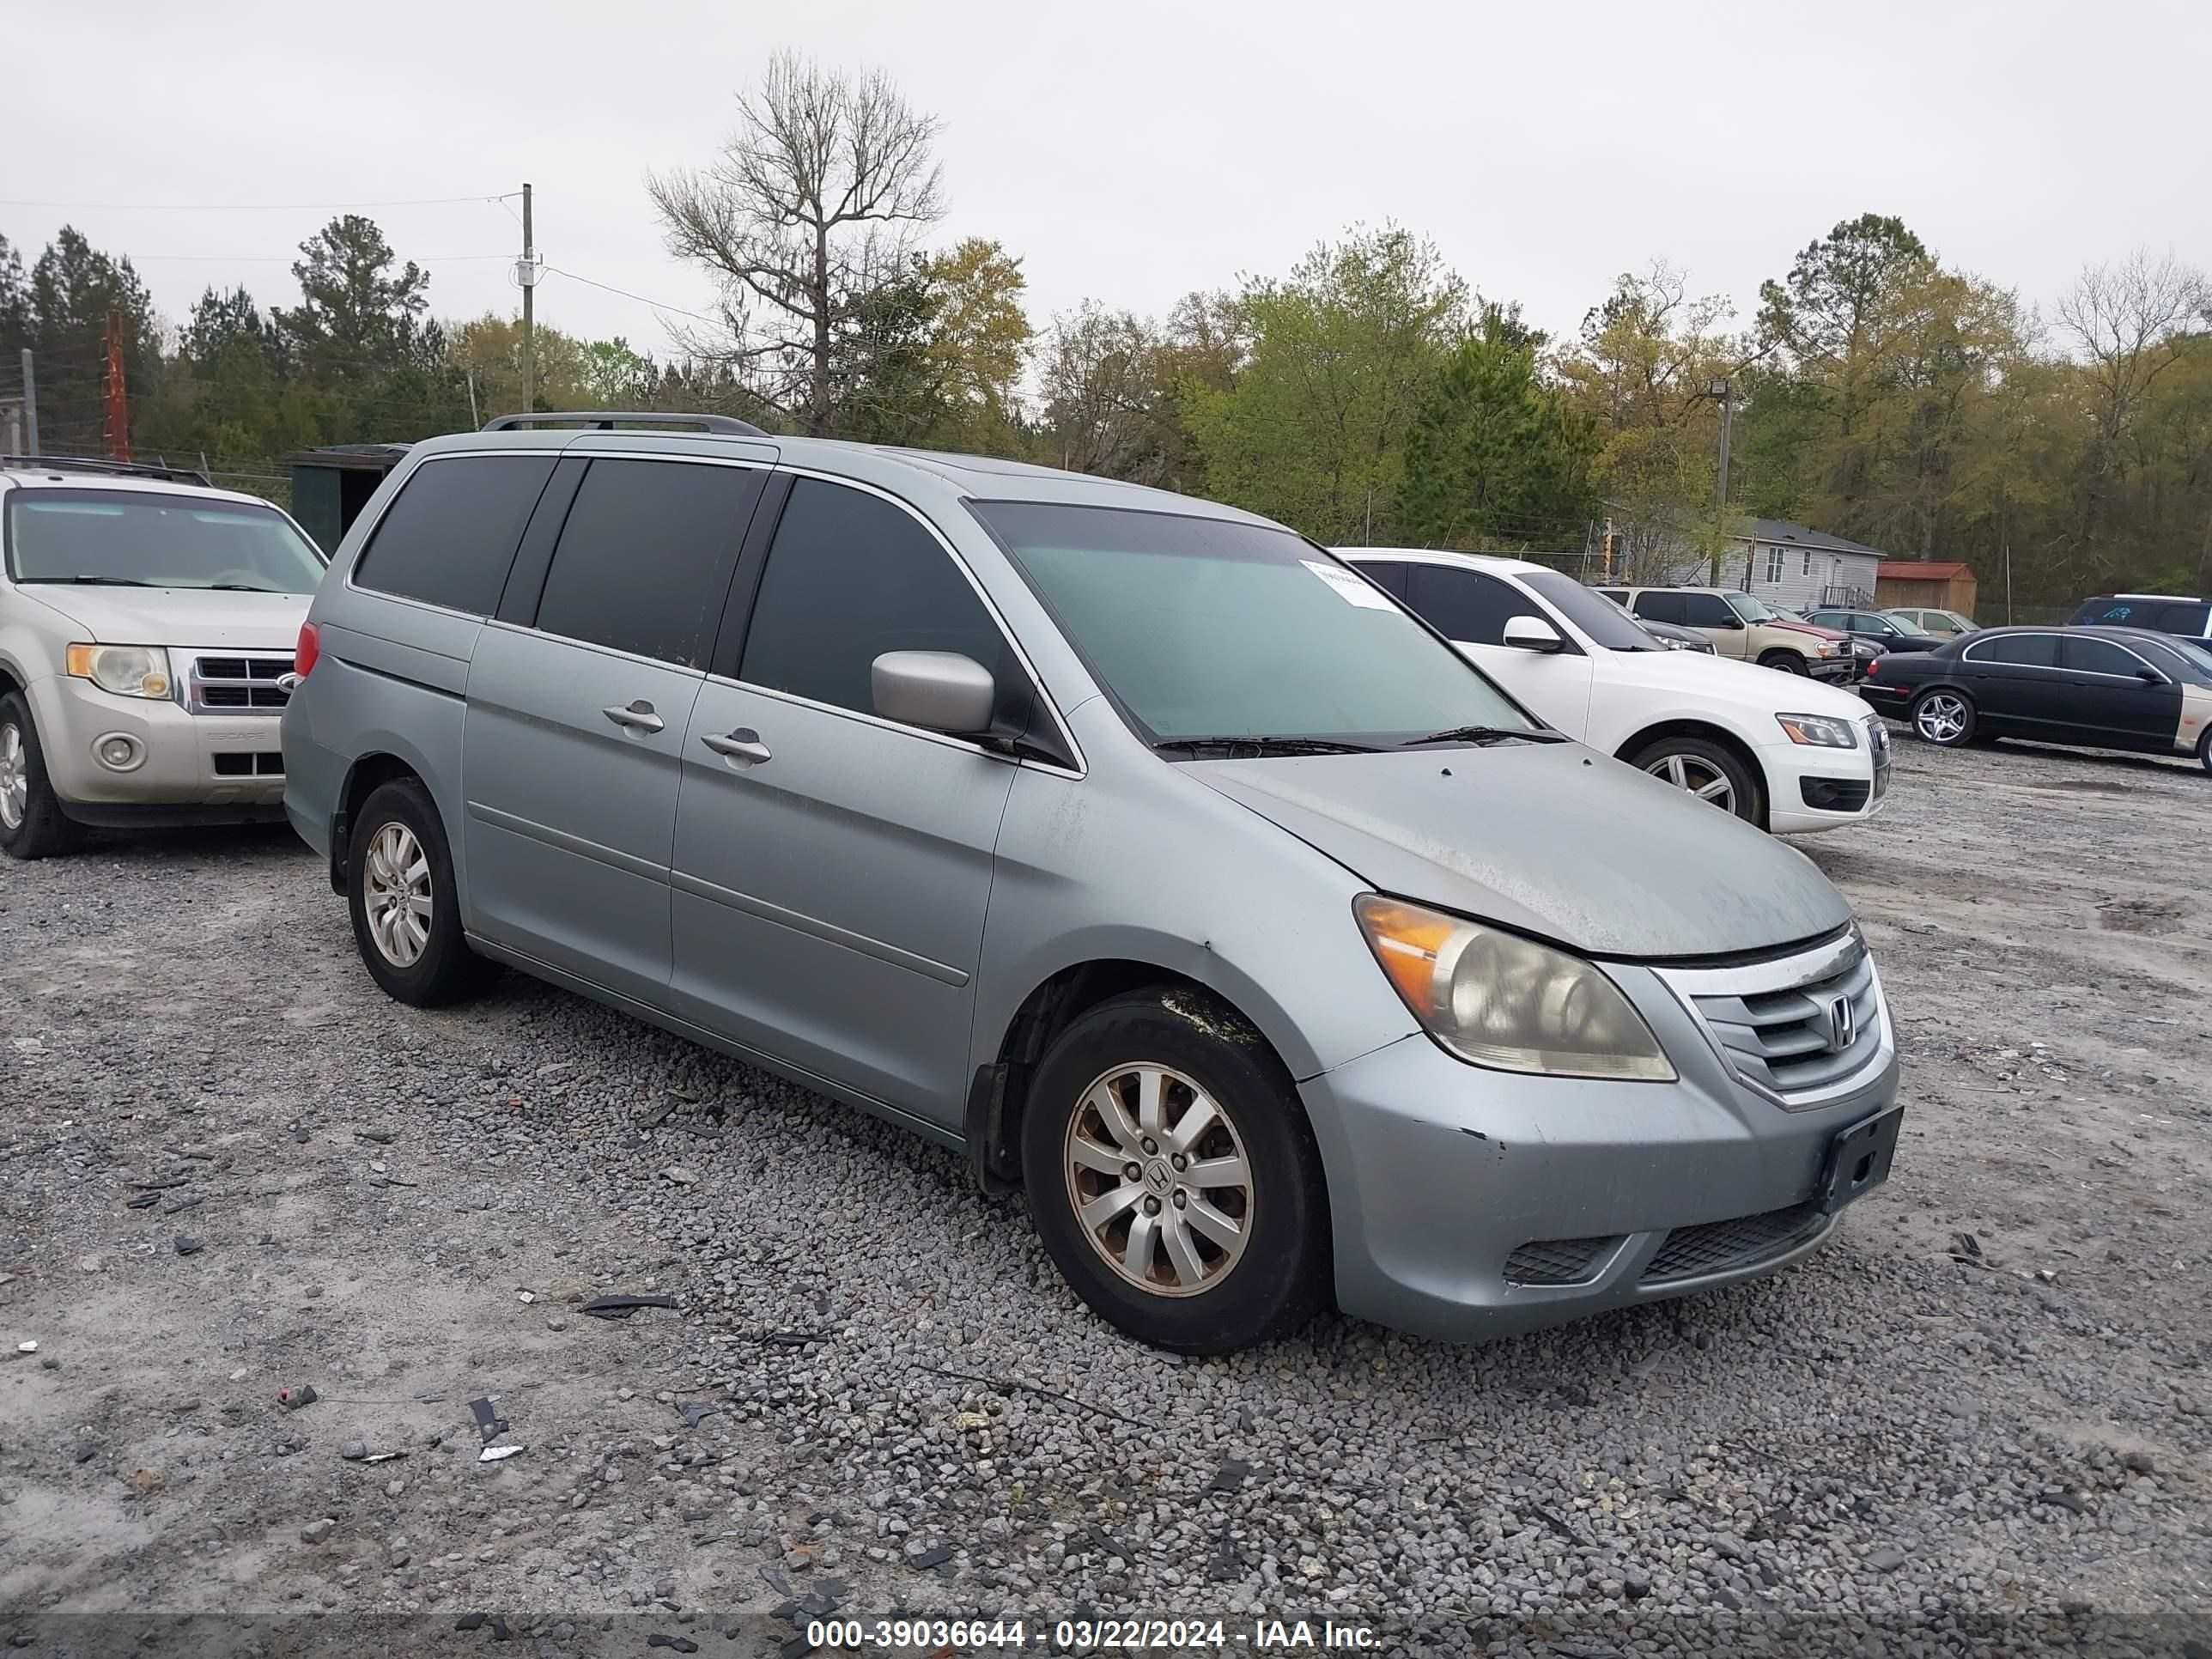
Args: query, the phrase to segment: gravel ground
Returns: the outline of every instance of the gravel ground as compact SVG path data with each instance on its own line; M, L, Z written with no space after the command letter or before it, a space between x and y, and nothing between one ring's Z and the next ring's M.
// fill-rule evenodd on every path
M1027 1615L1030 1642L1080 1613L1221 1618L1232 1647L1262 1618L1333 1620L1406 1651L2212 1652L2212 915L2201 890L2212 783L2190 768L2014 747L1942 754L1905 742L1892 809L1876 825L1802 843L1858 907L1900 1022L1911 1116L1892 1183L1854 1209L1832 1248L1778 1279L1471 1350L1440 1346L1334 1316L1263 1352L1187 1362L1135 1347L1089 1316L1056 1279L1014 1200L979 1196L955 1158L793 1087L520 977L460 1012L417 1014L374 991L315 861L283 831L112 839L72 860L0 866L0 1634L56 1653L122 1646L130 1615L195 1613L219 1637L248 1617L345 1649L457 1651L507 1632L550 1651L776 1651L814 1611ZM669 1293L680 1306L602 1322L576 1304L603 1292ZM519 1454L485 1463L468 1402L490 1396ZM321 1397L288 1411L276 1391L305 1383Z

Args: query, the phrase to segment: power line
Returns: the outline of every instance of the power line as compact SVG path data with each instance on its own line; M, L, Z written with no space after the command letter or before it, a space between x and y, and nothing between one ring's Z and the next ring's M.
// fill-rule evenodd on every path
M12 199L0 198L0 206L84 211L315 211L452 204L505 200L520 194L517 191L473 196L380 201L270 204L261 203L199 204L156 203L120 204Z
M542 267L546 272L562 276L594 288L644 304L654 309L671 312L712 325L719 325L726 319L710 317L678 307L655 301L641 295L584 276L563 268L553 266L548 263Z
M204 255L131 253L121 257L134 264L150 261L232 263L298 263L302 256L296 252L284 255ZM481 252L459 255L408 256L413 264L448 263L459 261L514 260L512 252Z

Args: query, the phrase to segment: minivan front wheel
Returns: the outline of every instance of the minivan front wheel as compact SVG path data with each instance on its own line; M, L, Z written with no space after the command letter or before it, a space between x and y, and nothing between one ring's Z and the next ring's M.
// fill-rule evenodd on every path
M373 791L354 821L348 858L349 902L358 951L371 975L390 996L414 1006L432 1006L458 1001L482 987L490 966L469 949L460 927L452 860L439 814L422 784L410 778L386 782Z
M1290 1332L1316 1311L1327 1296L1328 1210L1317 1152L1290 1082L1261 1038L1234 1011L1194 990L1155 988L1111 1000L1077 1018L1051 1045L1033 1076L1021 1125L1024 1177L1034 1225L1063 1275L1094 1310L1128 1334L1162 1348L1199 1355L1230 1352Z

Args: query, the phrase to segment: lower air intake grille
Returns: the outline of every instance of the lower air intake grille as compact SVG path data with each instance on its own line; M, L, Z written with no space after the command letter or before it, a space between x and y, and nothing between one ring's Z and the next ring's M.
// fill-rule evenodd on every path
M1619 1242L1618 1236L1532 1241L1516 1249L1507 1259L1503 1277L1510 1283L1534 1287L1579 1284L1594 1276L1598 1265Z
M1650 1285L1695 1278L1747 1267L1782 1255L1820 1236L1832 1218L1810 1201L1777 1211L1674 1230L1646 1267L1640 1282Z

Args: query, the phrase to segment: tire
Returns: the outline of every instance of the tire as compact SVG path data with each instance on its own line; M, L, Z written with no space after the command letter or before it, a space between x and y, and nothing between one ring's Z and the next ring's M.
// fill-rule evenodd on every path
M2197 744L2197 757L2200 764L2208 774L2212 774L2212 726L2209 726Z
M1972 700L1963 691L1939 686L1919 692L1911 705L1907 714L1917 738L1936 746L1959 748L1975 740L1978 719Z
M70 851L82 839L82 828L66 817L52 787L32 714L23 693L12 691L0 697L0 850L20 860L28 861Z
M1706 739L1676 735L1657 738L1629 757L1630 763L1760 828L1765 827L1765 805L1762 781L1757 773L1730 750Z
M1799 676L1808 676L1809 670L1805 659L1800 653L1783 649L1771 649L1757 659L1759 665Z
M1329 1209L1317 1151L1286 1072L1251 1026L1223 1004L1192 989L1157 987L1112 999L1078 1018L1049 1046L1030 1086L1019 1133L1032 1224L1066 1281L1092 1310L1124 1333L1156 1347L1198 1356L1230 1352L1296 1330L1327 1303ZM1225 1176L1241 1158L1243 1182L1186 1185L1177 1176L1204 1163ZM1186 1154L1172 1137L1190 1130L1202 1099L1215 1109ZM1094 1236L1077 1206L1110 1199ZM1133 1261L1132 1237L1140 1222L1151 1227L1140 1261ZM1176 1156L1190 1158L1182 1173L1171 1167Z
M385 783L372 792L353 823L348 860L348 896L357 949L372 977L392 999L419 1008L452 1004L475 994L492 977L492 966L469 949L460 927L451 854L438 812L422 784L410 777Z

